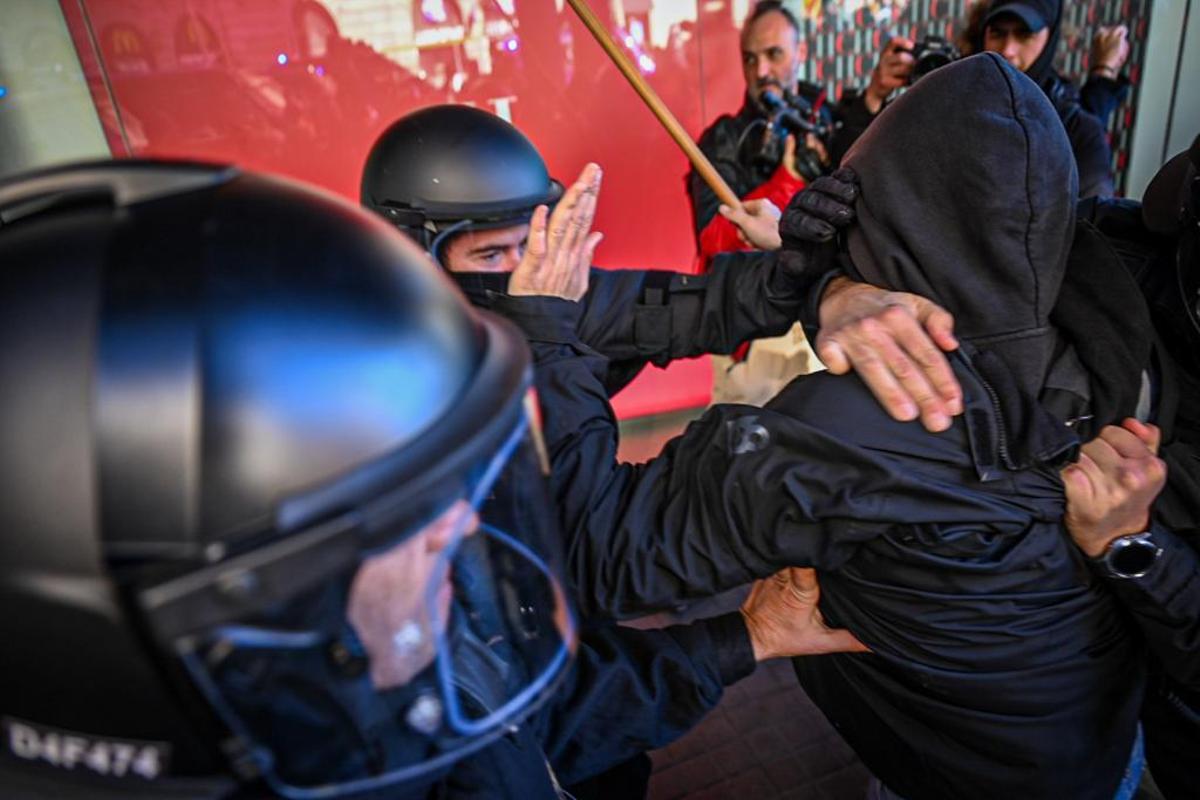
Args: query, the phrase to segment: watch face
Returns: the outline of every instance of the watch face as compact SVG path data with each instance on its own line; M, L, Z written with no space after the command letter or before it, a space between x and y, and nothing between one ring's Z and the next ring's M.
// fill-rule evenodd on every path
M1139 577L1149 570L1160 552L1159 548L1147 538L1128 538L1120 541L1120 547L1114 547L1110 552L1108 559L1110 569L1117 575L1127 577Z

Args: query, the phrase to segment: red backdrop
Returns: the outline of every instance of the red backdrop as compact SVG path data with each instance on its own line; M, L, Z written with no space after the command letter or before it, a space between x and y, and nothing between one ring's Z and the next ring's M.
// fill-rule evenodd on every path
M602 164L606 179L595 225L607 235L596 259L602 267L690 270L695 252L684 188L686 160L561 0L61 0L113 154L211 159L288 175L326 187L356 201L361 165L376 135L396 118L423 105L458 101L491 110L517 124L540 148L556 177L569 182L588 160ZM737 110L741 97L737 26L753 0L591 0L592 6L693 136L720 114ZM964 14L967 0L789 0L803 26L804 77L824 83L836 98L843 87L864 84L879 46L894 32L947 34ZM1123 20L1132 26L1134 94L1112 121L1118 182L1122 177L1149 9L1148 0L1093 0L1070 4L1063 40L1063 67L1074 76L1086 66L1080 59L1095 25ZM711 379L707 358L647 372L616 398L618 413L628 416L706 403Z
M552 0L206 0L89 0L62 3L114 154L211 159L291 176L328 188L356 201L361 167L374 138L397 117L424 105L460 101L506 116L536 143L558 179L569 182L588 160L602 164L606 179L595 226L607 234L596 260L603 267L691 270L695 253L683 183L688 163L567 7L558 8ZM666 19L647 1L594 6L690 132L697 136L711 116L736 107L742 90L732 9L723 3L700 19ZM712 375L704 359L648 372L617 398L618 413L628 416L706 403ZM705 74L700 65L722 65Z

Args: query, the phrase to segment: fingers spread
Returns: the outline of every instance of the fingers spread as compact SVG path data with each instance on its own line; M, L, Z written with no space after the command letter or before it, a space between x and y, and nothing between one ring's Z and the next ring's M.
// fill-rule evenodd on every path
M957 349L959 343L954 333L955 322L953 316L947 311L935 303L913 295L916 299L914 313L936 345L945 351L951 351Z
M917 374L907 381L901 381L921 408L923 421L941 426L936 429L941 430L948 426L949 420L941 420L946 416L962 413L962 389L946 357L939 347L929 336L926 329L917 318L908 313L904 308L897 306L884 312L883 318L886 327L902 350L916 366ZM933 396L922 399L928 388L932 388ZM947 318L949 313L942 312Z
M841 344L827 337L824 333L820 333L817 338L816 349L818 357L831 374L840 375L849 372L851 368L851 364Z
M526 245L526 252L540 259L546 253L546 230L548 222L549 211L547 205L538 205L531 216L530 227Z
M829 337L841 345L854 369L891 416L902 421L910 421L918 415L918 408L908 390L902 385L902 381L919 372L900 350L893 339L883 331L879 322L872 318L867 318ZM932 387L926 387L923 395L928 398L933 396Z

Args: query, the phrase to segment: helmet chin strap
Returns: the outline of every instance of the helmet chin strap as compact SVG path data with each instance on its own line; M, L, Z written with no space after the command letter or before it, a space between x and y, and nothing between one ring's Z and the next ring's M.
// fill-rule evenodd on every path
M469 219L462 219L436 234L429 243L428 250L431 256L437 264L445 268L447 265L443 262L441 250L450 236L463 230L473 222Z

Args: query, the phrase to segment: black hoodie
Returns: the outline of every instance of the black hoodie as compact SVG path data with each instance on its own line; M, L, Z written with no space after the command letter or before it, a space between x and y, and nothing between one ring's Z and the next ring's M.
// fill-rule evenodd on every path
M963 482L964 495L990 490L1018 503L1047 502L1024 530L1010 538L983 521L973 528L919 527L889 545L871 544L836 574L822 579L831 617L881 644L875 648L893 667L837 655L828 663L800 660L796 669L818 703L874 772L905 797L1112 797L1128 756L1140 680L1133 641L1116 623L1119 614L1078 565L1080 560L1056 523L1057 468L1071 452L1065 420L1040 404L1066 386L1086 398L1095 379L1051 320L1075 230L1076 170L1059 116L1038 86L995 54L983 53L934 72L888 108L845 158L862 178L857 224L846 237L853 268L869 283L930 297L954 314L972 375L959 372L968 395L967 428L973 435L981 426L973 404L981 390L992 402L1006 489L989 480ZM916 473L946 478L918 459L939 460L936 448L893 434L893 446ZM879 448L888 436L878 429L860 437L866 447ZM977 435L968 436L973 452L981 450Z
M1059 292L1073 231L1077 175L1066 134L1053 108L1035 84L995 54L984 53L932 73L888 109L851 149L843 162L860 176L862 188L856 210L860 224L851 228L847 241L853 266L865 282L930 298L955 315L958 335L999 354L1027 389L1039 391L1057 343L1048 319Z

